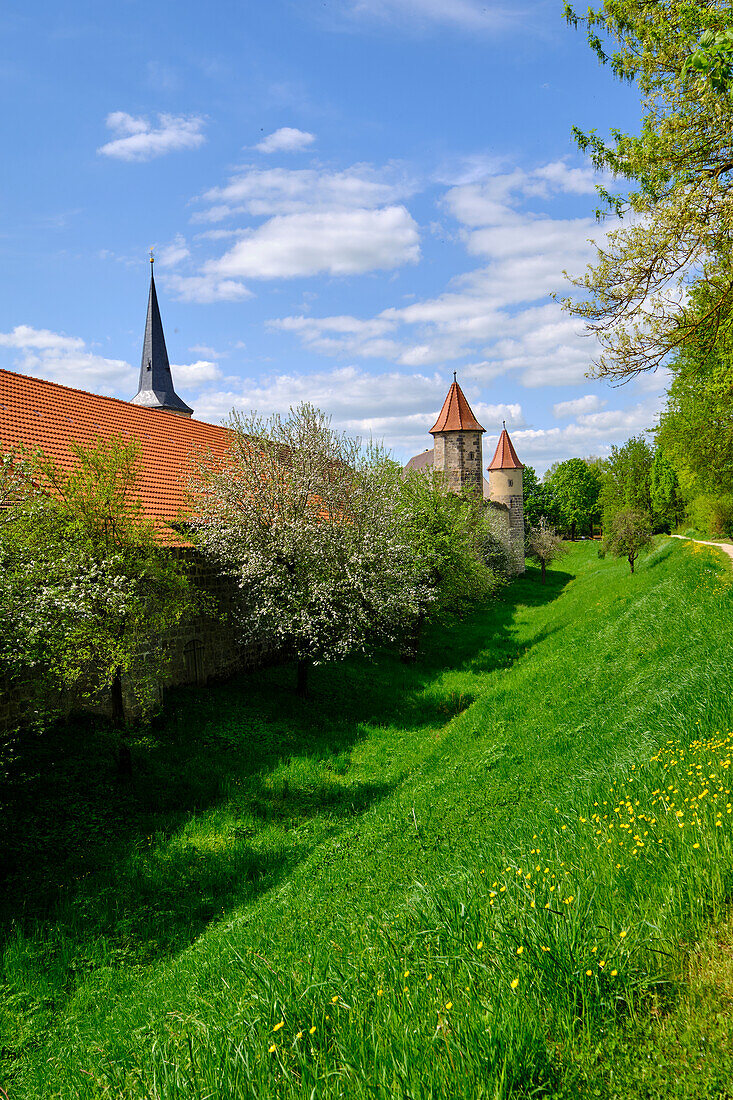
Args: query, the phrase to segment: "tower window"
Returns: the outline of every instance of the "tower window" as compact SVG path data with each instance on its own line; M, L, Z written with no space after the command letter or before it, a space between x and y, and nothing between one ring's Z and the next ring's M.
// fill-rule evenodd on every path
M474 452L469 452L468 458L470 462L471 461L474 459Z
M513 481L512 479L508 479L508 486L511 487L513 486Z

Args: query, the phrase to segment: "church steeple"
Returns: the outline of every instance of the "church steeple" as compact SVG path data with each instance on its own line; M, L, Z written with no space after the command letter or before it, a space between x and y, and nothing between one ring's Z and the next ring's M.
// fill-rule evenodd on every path
M147 315L138 390L131 402L148 408L171 412L184 417L192 417L193 410L176 394L174 389L159 309L153 273L154 258L151 251L151 276Z

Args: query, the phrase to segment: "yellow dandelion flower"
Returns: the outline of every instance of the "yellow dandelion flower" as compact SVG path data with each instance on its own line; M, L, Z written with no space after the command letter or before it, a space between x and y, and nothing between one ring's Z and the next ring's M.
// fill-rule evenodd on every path
M273 1032L277 1032L278 1031L284 1027L284 1021L281 1020L280 1022L273 1027Z
M511 982L510 984L512 989L516 989L518 987L519 983L519 978L514 978Z
M697 842L693 844L693 848L696 849L697 849L701 846Z
M296 1036L297 1041L298 1040L302 1039L303 1035L303 1031L299 1031Z
M483 947L483 941L479 941L477 944L477 950L481 950Z
M626 930L622 930L619 934L620 938L625 938L627 934L627 932Z
M377 990L377 997L379 997L383 996L383 988L382 990L381 988Z
M604 968L606 964L605 960L600 960L598 965L599 965L600 968Z
M431 981L433 977L432 973L431 973L429 974L428 974L426 979L427 981Z
M549 908L550 910L550 903L548 902L544 905L544 909L548 910Z
M274 1043L270 1045L269 1049L269 1053L274 1053L277 1049L276 1045Z
M410 971L408 970L407 969L404 973L403 977L406 978L410 975Z
M517 956L518 955L522 955L524 950L524 946L519 946L516 951Z
M331 1003L337 1003L339 999L338 995L334 995L331 999Z
M612 977L613 977L617 976L618 972L616 969L613 969L610 973Z
M451 1001L450 1001L445 1004L445 1009L447 1010L451 1010L453 1006Z
M592 970L588 969L586 972L586 976L592 976Z
M549 952L550 950L551 949L547 946L543 945L542 944L541 949L544 952Z
M309 1029L309 1034L312 1035L316 1032L316 1028L317 1027L313 1026Z

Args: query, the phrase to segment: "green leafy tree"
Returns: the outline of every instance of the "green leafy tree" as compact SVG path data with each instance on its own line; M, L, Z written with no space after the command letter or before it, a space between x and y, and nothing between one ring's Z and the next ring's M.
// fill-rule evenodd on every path
M612 446L610 457L604 462L600 500L604 528L609 526L615 514L622 509L630 509L652 514L651 475L654 459L654 451L642 434L630 439L620 447Z
M577 533L589 530L591 525L599 519L599 497L601 485L601 473L597 464L591 464L579 458L572 458L556 465L549 474L548 481L559 513L560 521L568 531L571 539L575 540Z
M169 650L169 634L184 616L199 605L182 562L175 559L143 512L135 490L139 471L139 447L136 441L113 437L87 445L71 444L73 467L64 469L42 453L24 457L22 467L8 457L1 463L6 498L11 485L12 504L3 511L0 532L1 581L5 631L0 657L9 675L26 680L29 673L80 698L111 690L114 721L121 726L126 720L122 677L129 676L143 712L153 707ZM120 755L121 768L130 770L129 748L123 739Z
M733 84L733 30L714 31L706 30L683 65L682 75L693 78L699 77L707 81L714 91L722 95L730 95Z
M541 568L541 583L546 584L546 566L564 553L565 549L562 541L553 528L549 526L545 519L541 519L537 525L531 527L529 533L527 541L527 556L538 563Z
M231 414L232 446L227 460L201 459L192 482L191 516L198 545L236 584L239 596L231 611L243 642L258 640L270 648L291 654L297 661L297 692L304 697L308 691L308 674L311 664L337 661L380 642L399 639L431 600L431 591L415 567L409 540L397 515L399 469L378 446L362 447L361 443L333 430L326 415L304 402L285 417Z
M652 542L652 531L651 520L649 516L632 509L623 509L615 514L607 531L604 538L604 546L606 551L617 557L624 557L628 560L632 575L635 570L635 564L641 552L647 548Z
M680 524L684 518L685 508L676 472L661 448L656 448L650 474L650 495L653 514L663 529L670 531Z
M602 350L594 368L599 376L623 378L660 366L673 350L683 346L706 320L724 313L733 299L733 267L731 263L730 206L733 175L733 101L729 93L730 53L730 4L722 0L603 0L580 18L569 4L564 11L571 24L585 26L591 48L619 79L636 83L641 98L642 122L638 135L612 130L610 139L574 130L576 139L596 167L620 181L617 193L599 187L602 208L624 218L597 246L597 259L576 282L578 296L564 303L571 312L585 319L588 330L596 334ZM693 274L703 275L710 293L706 315L688 311L686 289Z
M533 467L525 466L523 472L523 494L525 530L528 534L530 528L539 525L543 519L551 526L556 525L558 518L558 512L551 483L547 481L543 482L539 480Z
M699 493L723 494L729 491L733 482L733 310L727 310L723 317L707 317L670 363L672 379L668 389L667 401L656 434L657 442L676 470L686 496L691 497ZM709 308L711 293L706 284L700 283L691 292L690 310L704 317Z

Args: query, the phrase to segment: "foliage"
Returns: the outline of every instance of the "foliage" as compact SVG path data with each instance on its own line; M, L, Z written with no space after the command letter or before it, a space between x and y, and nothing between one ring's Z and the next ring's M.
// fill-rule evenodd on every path
M682 75L690 77L700 75L709 83L715 92L729 95L733 84L733 30L724 30L717 33L708 29L701 36L695 48L683 64Z
M680 524L684 518L685 510L677 475L674 468L662 449L658 447L655 451L649 478L649 488L652 513L660 526L669 532Z
M491 511L470 492L463 495L448 492L442 472L432 470L410 471L402 478L397 495L397 515L403 537L408 546L422 584L434 595L429 609L431 615L462 611L476 601L487 597L495 580L491 565L506 560L499 549Z
M395 508L399 471L378 446L362 447L359 441L333 431L326 415L304 402L284 418L278 415L266 419L231 413L232 446L227 460L201 459L192 483L192 511L196 540L204 552L236 581L240 597L232 611L242 640L258 640L273 651L286 650L300 661L299 690L305 694L308 664L340 660L379 641L396 640L429 603L433 594L415 566Z
M35 682L40 699L55 687L85 697L116 685L119 707L121 676L130 675L142 710L152 708L166 654L166 635L196 604L184 569L158 541L151 523L144 518L134 490L140 462L137 442L114 437L87 445L70 444L74 466L66 471L42 454L24 455L19 466L10 454L2 461L0 496L13 495L13 503L2 511L0 526L0 621L0 664L12 679Z
M568 4L565 13L571 24L585 23L590 47L618 78L635 82L642 98L642 127L638 136L612 129L609 142L592 132L573 131L580 148L589 154L595 167L629 184L626 193L612 194L604 187L598 188L604 205L625 219L597 247L597 261L575 282L581 297L564 303L599 339L602 351L595 366L597 375L624 378L654 368L695 335L700 325L726 311L733 300L733 266L730 262L730 192L733 169L733 105L727 85L729 59L730 7L726 0L657 0L604 0L580 19ZM691 278L703 276L710 293L708 312L703 318L686 307L686 287Z
M669 540L628 585L623 563L597 561L594 545L575 545L543 589L535 567L462 622L429 630L419 665L405 666L390 654L315 668L319 702L298 707L287 691L288 668L267 668L228 685L181 693L161 725L138 734L139 779L126 801L115 800L102 730L70 727L49 739L26 739L13 763L0 825L10 854L10 884L0 898L6 935L0 1001L4 1088L25 1100L113 1095L135 1100L214 1095L266 1098L428 1096L725 1096L733 1071L724 985L719 1030L707 1032L698 988L685 985L685 954L726 912L733 865L733 836L726 773L733 719L731 572L715 551Z
M543 519L550 525L556 525L559 520L558 512L551 484L547 481L541 482L537 477L536 471L530 466L525 466L523 470L523 496L525 529L527 533L530 527L537 526Z
M538 563L541 568L541 580L544 585L546 581L546 567L565 552L562 541L553 528L549 526L545 520L541 519L538 525L531 527L529 533L527 541L527 556Z
M624 509L617 512L613 517L605 533L604 540L605 549L616 557L624 557L628 560L632 575L635 570L635 563L641 552L649 547L652 543L652 527L650 518L647 514L631 509Z
M610 455L604 464L600 499L603 527L609 527L616 513L625 508L652 514L651 481L651 474L654 461L654 451L642 434L630 439L620 447L612 446Z
M672 376L666 403L656 435L658 444L677 471L689 497L702 492L719 493L728 491L733 483L733 312L727 311L723 318L705 320L670 364ZM699 284L691 293L691 309L703 319L709 308L711 295L705 284Z
M573 541L576 536L576 532L589 530L591 526L600 516L599 499L601 484L601 474L599 466L579 458L573 458L555 465L548 473L547 482L553 495L559 518L559 522L565 526Z

